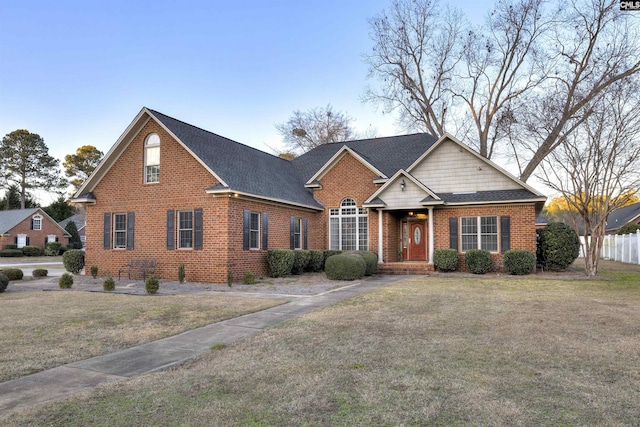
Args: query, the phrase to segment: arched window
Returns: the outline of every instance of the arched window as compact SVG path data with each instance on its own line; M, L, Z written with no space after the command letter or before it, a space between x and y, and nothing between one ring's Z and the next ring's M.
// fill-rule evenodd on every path
M159 183L160 167L160 139L158 135L154 133L150 133L145 140L145 150L144 157L145 169L144 173L145 179L145 183Z
M354 199L350 198L345 198L341 203L339 208L332 208L329 213L330 249L335 250L368 250L368 216L366 208L358 208Z
M37 214L32 217L32 227L30 227L34 230L41 230L42 228L42 216L38 214Z

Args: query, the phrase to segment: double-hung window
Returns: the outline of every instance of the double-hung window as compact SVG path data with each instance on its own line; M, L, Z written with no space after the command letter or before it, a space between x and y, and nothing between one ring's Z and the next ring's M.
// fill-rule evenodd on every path
M249 235L249 249L260 249L260 224L261 214L256 212L250 212Z
M368 216L366 208L358 208L354 199L346 198L341 203L340 208L336 208L330 209L329 216L329 227L330 249L335 250L368 250Z
M491 252L498 252L498 216L479 216L477 217L461 217L461 248L462 252L474 249L480 249L487 250Z
M126 213L117 213L113 215L113 249L126 249L126 235L127 231L126 220Z
M146 136L145 143L144 162L145 166L144 173L144 183L159 183L160 167L160 139L158 135L153 133Z
M193 249L193 233L194 229L193 224L193 211L189 210L190 211L178 211L178 249Z
M32 217L32 229L35 230L41 230L42 228L42 216L38 214Z
M300 218L294 218L294 223L293 221L294 226L293 231L294 245L293 249L302 249L302 237L301 239L302 233L301 234L302 226L302 219Z

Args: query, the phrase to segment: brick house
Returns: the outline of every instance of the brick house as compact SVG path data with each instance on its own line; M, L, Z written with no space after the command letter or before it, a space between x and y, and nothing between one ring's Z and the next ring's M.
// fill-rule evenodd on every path
M69 234L61 227L48 215L41 208L31 208L29 209L20 209L0 211L0 248L4 248L8 244L15 244L20 248L27 246L37 246L43 249L46 242L61 242L65 247L68 243Z
M426 133L323 145L289 161L230 140L144 107L72 199L86 205L86 263L113 273L132 258L155 258L159 278L176 279L178 264L184 263L188 281L223 283L230 271L238 281L248 270L258 275L268 275L267 248L369 250L376 251L383 271L410 271L409 266L432 272L434 249L454 247L464 254L469 248L489 248L498 269L504 251L510 248L535 251L535 219L547 198L449 135L438 139Z

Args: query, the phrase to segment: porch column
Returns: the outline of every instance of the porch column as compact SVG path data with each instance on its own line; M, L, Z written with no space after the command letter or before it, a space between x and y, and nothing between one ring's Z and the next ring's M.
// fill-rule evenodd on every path
M428 220L429 242L429 252L428 263L433 265L434 249L434 237L433 214L433 207L428 207Z
M379 264L383 263L383 213L382 209L377 209L378 215L378 262Z

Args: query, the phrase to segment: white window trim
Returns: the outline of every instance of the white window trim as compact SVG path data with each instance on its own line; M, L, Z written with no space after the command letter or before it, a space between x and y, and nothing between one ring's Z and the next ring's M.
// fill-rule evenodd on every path
M176 217L176 231L177 229L176 238L177 238L176 245L177 250L193 250L195 237L194 230L194 219L195 215L193 210L190 210L178 210ZM180 213L191 213L191 228L189 229L185 228L185 229L180 228ZM180 239L181 231L186 231L191 230L191 246L182 247Z
M144 183L147 184L158 184L160 181L159 173L160 175L160 158L157 165L151 165L147 164L147 160L148 156L147 154L149 149L154 148L158 148L160 151L160 141L159 136L155 133L151 133L145 138L144 145L144 169L143 167ZM155 181L148 181L147 166L157 166L159 171L158 174L158 179ZM157 141L150 141L150 139L155 136L157 137Z
M51 235L47 235L47 243L57 242L56 241L56 237L58 237L54 234L49 234Z
M126 250L127 234L127 213L114 213L112 217L113 236L112 237L113 240L112 245L113 250ZM124 230L116 230L116 216L120 216L121 214L124 218ZM116 246L116 233L122 233L124 236L124 244L121 246Z
M342 224L343 218L356 218L355 229L355 250L368 250L369 240L368 225L368 209L357 206L354 199L348 197L342 200L339 208L335 208L332 210L337 210L337 214L332 213L330 209L329 220L329 247L331 250L331 218L338 218L338 250L342 250ZM360 224L361 218L367 218L367 239L365 248L360 248ZM356 208L356 214L344 214L342 209L351 209ZM353 205L344 205L348 200L353 201Z
M42 229L42 219L43 219L42 215L37 214L32 216L33 224L33 230L36 231L41 231ZM38 221L38 228L36 228L36 221Z
M249 250L261 250L261 226L262 228L261 221L262 217L261 213L251 211L249 215ZM258 219L257 223L259 228L255 229L251 228L253 215L257 215ZM257 233L257 238L256 240L257 244L254 248L251 241L251 236L253 232Z
M26 246L27 234L17 234L17 248L20 249L21 249ZM23 239L22 247L21 245L21 239Z
M477 229L476 237L477 239L476 244L476 248L472 249L481 249L482 247L482 235L481 218L485 218L489 217L496 218L496 233L484 234L487 235L495 235L497 240L496 251L488 251L491 253L500 253L500 223L498 215L483 215L481 216L464 216L459 219L460 236L459 249L461 253L465 253L471 249L463 250L462 245L463 245L462 238L463 234L462 229L462 218L476 218L476 231Z

